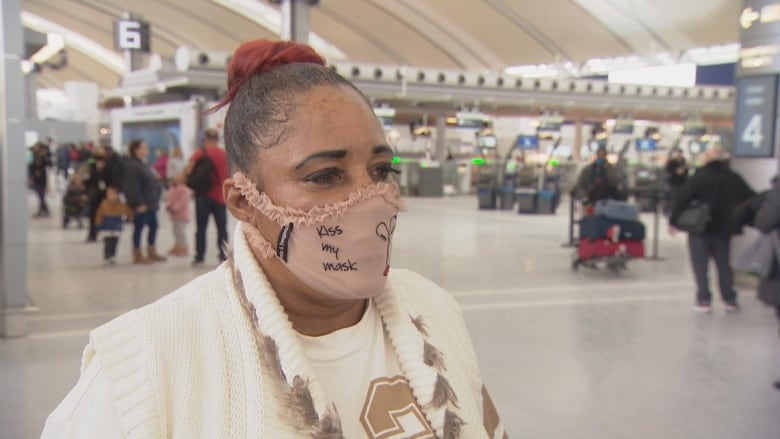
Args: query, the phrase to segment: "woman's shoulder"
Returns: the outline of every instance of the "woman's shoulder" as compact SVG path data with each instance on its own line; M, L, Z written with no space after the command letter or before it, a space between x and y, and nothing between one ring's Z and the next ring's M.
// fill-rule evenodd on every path
M219 313L229 308L226 298L230 295L228 279L224 272L224 265L216 269L197 277L170 293L151 303L123 314L92 331L90 335L90 342L97 350L110 348L114 344L108 341L121 334L128 338L133 337L142 337L148 341L157 342L175 342L175 338L195 336L195 332L207 326L210 321L220 319Z
M435 311L438 313L449 312L461 313L459 306L451 294L433 281L418 273L407 269L392 269L389 274L388 281L392 292L400 297L402 301L412 307L417 308L421 311Z

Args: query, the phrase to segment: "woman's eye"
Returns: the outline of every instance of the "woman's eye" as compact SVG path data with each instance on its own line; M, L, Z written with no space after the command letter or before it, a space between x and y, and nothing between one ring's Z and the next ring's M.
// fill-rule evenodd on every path
M377 166L374 170L374 177L376 181L383 181L388 180L391 174L399 175L401 171L394 168L388 164L383 165Z
M319 185L331 185L336 183L340 181L343 177L343 172L336 168L327 168L309 175L303 179L306 182L311 183Z

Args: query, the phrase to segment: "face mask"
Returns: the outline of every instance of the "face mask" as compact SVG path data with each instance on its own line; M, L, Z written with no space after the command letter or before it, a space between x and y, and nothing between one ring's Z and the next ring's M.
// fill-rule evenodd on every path
M333 298L344 299L357 299L375 297L383 292L389 270L392 239L398 212L404 209L397 184L381 182L364 187L351 194L347 200L324 206L315 207L307 211L274 205L267 195L258 191L254 183L239 172L233 176L234 183L251 205L265 216L282 226L274 246L265 239L257 229L246 223L241 226L252 247L259 248L265 257L278 257L290 272L312 289Z

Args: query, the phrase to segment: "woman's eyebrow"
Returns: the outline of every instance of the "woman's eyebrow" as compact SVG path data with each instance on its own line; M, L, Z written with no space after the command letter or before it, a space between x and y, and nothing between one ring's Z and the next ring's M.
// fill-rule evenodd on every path
M386 145L378 145L373 148L373 153L374 155L383 154L387 154L394 155L394 152L392 148Z
M307 157L295 166L295 170L298 170L305 166L308 163L312 161L328 159L330 160L335 159L340 159L344 158L347 154L347 150L328 150L326 151L321 151L313 154Z

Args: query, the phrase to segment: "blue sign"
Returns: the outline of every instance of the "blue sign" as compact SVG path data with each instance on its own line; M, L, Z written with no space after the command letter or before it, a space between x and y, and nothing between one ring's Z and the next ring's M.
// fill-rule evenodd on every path
M539 145L539 141L537 136L533 135L521 135L516 139L515 146L516 148L523 149L534 150L538 149Z
M641 152L650 151L655 151L657 146L657 142L653 139L647 138L636 139L636 147L637 151Z

